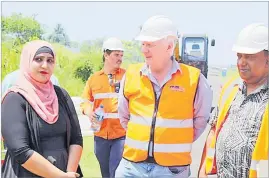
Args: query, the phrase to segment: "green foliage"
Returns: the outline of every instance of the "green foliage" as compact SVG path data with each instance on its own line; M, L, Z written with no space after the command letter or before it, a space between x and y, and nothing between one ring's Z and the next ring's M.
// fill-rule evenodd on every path
M94 72L92 72L92 68L89 64L85 64L85 65L78 67L75 71L75 77L78 78L82 79L82 80L85 84L91 74Z
M88 151L83 151L82 156L80 162L81 168L85 178L99 178L101 177L101 173L99 164L94 152L94 137L92 136L84 136L83 139L83 150L87 150Z
M1 43L2 49L2 57L1 55L2 60L1 67L2 71L1 80L3 80L5 75L13 71L18 69L19 68L21 49L22 51L22 46L19 46L15 45L15 40L11 40L7 41L2 41L2 45Z
M63 44L61 45L69 46L70 48L71 44L71 43L68 36L65 32L65 30L61 24L57 24L52 33L52 34L49 35L48 40L49 42Z
M7 35L11 38L15 39L15 43L18 44L23 44L34 39L41 39L44 32L42 29L41 25L37 20L36 21L34 16L30 17L26 17L21 14L14 14L8 17L2 16L1 24L3 36Z
M82 93L86 82L90 75L103 68L102 51L102 44L105 38L100 38L93 40L80 43L74 41L70 41L62 26L59 23L54 30L54 33L50 35L50 40L56 52L56 67L54 73L58 79L61 86L67 90L71 96L80 96ZM40 39L44 33L45 30L42 29L40 24L32 17L25 17L20 14L15 14L8 17L2 17L2 26L3 30L2 43L2 76L1 80L9 73L19 68L21 50L26 42L36 39ZM129 64L133 63L142 62L143 60L139 45L137 42L123 41L125 49L122 68L127 68ZM75 48L77 52L73 50Z

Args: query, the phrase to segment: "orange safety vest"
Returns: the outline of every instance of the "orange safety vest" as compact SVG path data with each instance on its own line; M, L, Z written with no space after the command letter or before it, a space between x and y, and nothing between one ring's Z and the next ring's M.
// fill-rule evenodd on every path
M199 69L182 64L178 64L181 68L181 72L177 71L168 82L164 85L158 101L151 82L147 76L141 75L140 71L143 65L144 64L132 64L126 72L126 78L124 88L124 96L128 99L129 103L130 119L128 123L125 143L123 157L128 160L135 162L140 162L145 161L148 157L149 141L153 140L153 156L157 164L164 166L172 166L189 165L191 162L191 150L194 137L193 120L193 113L194 109L193 105L200 74Z
M227 117L227 114L234 99L237 93L239 88L238 85L238 81L239 77L234 79L230 80L224 89L226 91L222 91L220 98L219 106L220 108L220 114L217 121L215 134L213 138L209 148L207 149L206 158L206 174L216 174L217 172L216 162L215 149L217 138L220 131ZM259 133L254 150L252 154L252 158L250 170L249 175L249 177L254 178L258 177L258 171L257 173L258 167L260 162L265 161L269 162L268 161L268 106L267 104L263 117L261 127ZM227 97L227 93L229 94L227 98L226 99L225 94Z
M102 104L104 106L105 114L105 118L102 123L101 128L99 132L94 133L95 136L101 137L105 139L115 139L120 137L125 136L126 132L124 128L120 124L118 112L118 93L115 92L115 86L112 86L109 84L108 77L102 69L91 76L90 76L85 86L82 98L83 98L93 103L85 102L81 103L82 112L85 113L85 110L90 108L94 111L96 109ZM115 75L115 80L120 81L125 73L125 69L119 69Z

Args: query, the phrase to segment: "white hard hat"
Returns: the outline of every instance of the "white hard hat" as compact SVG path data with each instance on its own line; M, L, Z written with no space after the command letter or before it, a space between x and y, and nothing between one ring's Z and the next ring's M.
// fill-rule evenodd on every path
M244 28L239 34L236 42L234 45L232 50L238 53L249 54L254 54L264 50L268 50L268 27L261 23L253 23L255 24L251 24Z
M143 25L139 35L135 38L135 40L142 41L146 41L150 42L159 40L166 37L171 36L176 38L177 36L177 29L173 22L167 16L161 15L157 15L149 18Z
M109 50L115 50L124 51L124 48L122 43L121 40L117 39L119 38L111 37L104 41L102 48L102 50L103 52L108 49Z

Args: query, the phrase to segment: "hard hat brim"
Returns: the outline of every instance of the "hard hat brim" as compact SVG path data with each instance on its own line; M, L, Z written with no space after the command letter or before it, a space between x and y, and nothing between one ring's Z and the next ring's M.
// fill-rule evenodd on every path
M135 39L137 41L143 41L152 42L157 41L163 38L161 37L155 37L142 35L138 35Z
M124 51L124 49L122 48L108 48L110 49L106 48L101 49L104 51L108 49L108 50L115 51Z
M255 54L260 52L264 50L268 50L268 46L266 47L257 49L253 48L242 47L240 46L234 45L232 49L234 51L238 53L247 54Z

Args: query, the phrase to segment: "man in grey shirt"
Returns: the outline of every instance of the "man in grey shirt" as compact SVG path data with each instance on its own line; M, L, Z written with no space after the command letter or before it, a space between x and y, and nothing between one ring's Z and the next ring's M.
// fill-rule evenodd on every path
M193 70L195 69L179 64L175 59L170 60L174 50L177 34L177 30L172 21L165 16L154 16L146 21L137 39L142 42L142 51L145 57L146 63L137 72L148 80L153 87L155 98L155 109L157 103L156 115L152 117L151 130L155 136L155 140L158 135L156 132L156 127L163 127L167 130L182 127L186 128L190 127L193 131L192 142L198 139L205 129L210 115L213 93L205 77L199 72L197 79L196 89L193 93L193 101L190 105L193 118L190 119L176 120L180 118L171 118L167 119L159 115L158 106L163 102L167 102L165 98L169 93L164 93L169 90L181 93L185 93L184 88L175 84L167 89L167 82L170 86L171 81L175 81L176 76L182 75L182 80L189 80L190 84L195 81L191 78L194 75L189 73L184 69L189 68ZM156 153L171 152L170 154L175 154L172 152L185 152L179 150L186 150L191 151L191 144L181 144L161 144L155 143L154 139L148 140L147 147L135 145L138 142L128 138L128 135L138 135L142 130L134 130L134 127L130 128L130 124L142 124L141 129L144 127L143 124L150 124L145 115L140 121L138 116L133 117L131 112L135 107L125 95L125 87L129 87L132 83L125 84L128 76L126 73L121 82L121 87L118 102L119 106L118 108L119 116L122 126L126 129L127 133L124 152L128 152L126 147L141 147L136 150L147 150L147 158L143 161L135 161L135 152L128 157L123 154L123 158L116 172L116 177L166 177L179 177L181 178L190 176L190 164L185 164L180 161L175 165L169 166L159 163L163 161L156 161ZM179 109L171 109L168 113L187 112ZM171 137L188 137L187 132L186 135L171 135ZM153 103L148 102L142 103L146 108ZM142 93L135 95L139 97L146 94L141 91L135 91ZM178 103L175 99L170 108ZM164 145L163 150L157 151L161 145ZM173 145L178 145L174 150ZM145 109L140 108L141 112ZM184 155L182 159L186 159ZM142 91L142 88L137 89ZM171 94L170 98L174 96ZM128 159L132 157L133 160ZM190 148L186 149L189 145ZM134 108L130 108L132 105ZM181 157L175 159L181 159ZM183 100L184 98L179 98Z

